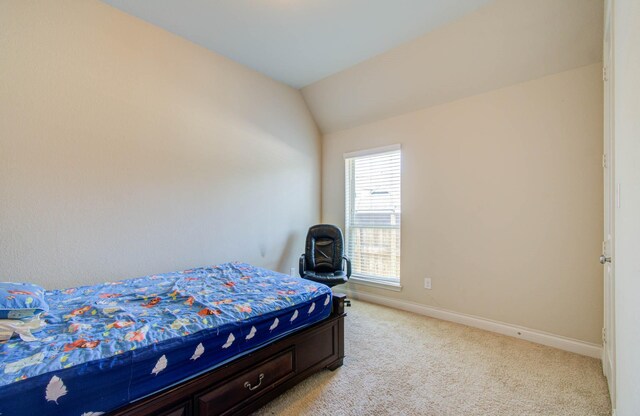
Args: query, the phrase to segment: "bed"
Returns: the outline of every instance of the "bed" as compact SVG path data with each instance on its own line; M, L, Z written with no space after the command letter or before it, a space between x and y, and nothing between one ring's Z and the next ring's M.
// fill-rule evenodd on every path
M343 296L333 295L327 286L240 263L227 264L95 285L45 292L50 311L44 316L47 326L36 333L37 341L26 342L13 338L0 344L0 414L5 415L182 415L247 414L308 376L324 368L336 369L343 363Z

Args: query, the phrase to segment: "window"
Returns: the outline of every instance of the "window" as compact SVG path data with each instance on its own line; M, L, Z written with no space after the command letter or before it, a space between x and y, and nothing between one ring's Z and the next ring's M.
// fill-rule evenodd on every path
M401 151L399 145L353 153L345 154L345 168L346 188L345 208L346 248L347 256L351 259L354 277L365 282L395 286L399 286L400 270L401 194Z

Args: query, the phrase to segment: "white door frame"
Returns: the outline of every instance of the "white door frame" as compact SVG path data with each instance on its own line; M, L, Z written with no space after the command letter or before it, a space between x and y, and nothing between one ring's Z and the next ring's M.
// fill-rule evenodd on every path
M614 218L617 192L614 180L614 146L614 121L613 36L613 4L614 0L605 0L605 14L603 48L604 113L604 136L603 159L604 193L604 220L603 247L602 252L604 259L610 259L604 262L604 319L602 360L603 370L608 382L612 405L615 409L616 385L615 332L615 288L614 257Z

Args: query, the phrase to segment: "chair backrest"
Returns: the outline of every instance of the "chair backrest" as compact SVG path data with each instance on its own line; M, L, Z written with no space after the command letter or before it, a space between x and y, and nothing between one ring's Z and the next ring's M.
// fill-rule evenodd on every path
M328 224L319 224L311 227L308 232L306 240L305 253L306 269L318 272L333 272L342 270L343 242L343 238L342 231L338 227Z

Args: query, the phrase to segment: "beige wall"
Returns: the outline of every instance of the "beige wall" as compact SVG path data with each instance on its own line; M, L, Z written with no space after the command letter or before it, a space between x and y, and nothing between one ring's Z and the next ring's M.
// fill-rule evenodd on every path
M351 284L355 289L509 323L589 342L599 343L602 324L602 270L598 262L603 223L601 158L602 150L602 91L600 63L557 74L325 136L323 142L323 221L344 224L344 170L343 153L400 142L403 152L401 293ZM433 290L423 289L423 278L429 276L433 281Z
M320 205L320 136L299 92L267 78L160 29L94 0L34 1L12 0L0 2L0 279L28 280L49 287L62 287L235 260L240 260L287 272L303 249L307 226L318 221Z

